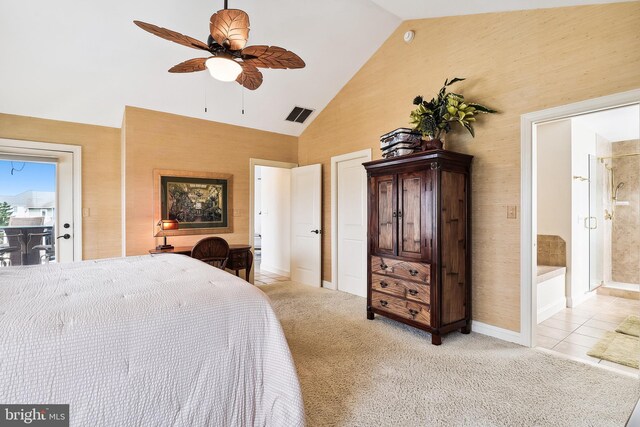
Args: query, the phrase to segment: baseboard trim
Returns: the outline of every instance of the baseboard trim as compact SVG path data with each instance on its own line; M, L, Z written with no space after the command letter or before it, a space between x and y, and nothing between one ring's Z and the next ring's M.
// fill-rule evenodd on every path
M567 300L567 307L574 308L578 306L587 300L591 298L596 295L596 291L595 290L576 296L578 297L572 298L574 297L568 297Z
M329 289L336 290L336 289L335 285L331 282L323 280L322 283L322 287L325 288Z
M512 342L517 344L524 345L522 342L522 337L520 332L516 332L498 327L473 320L472 321L472 331L485 335L500 339L505 341Z
M537 317L537 322L540 323L546 320L567 307L567 303L566 298L562 298L557 300L553 302L538 310Z
M260 268L261 272L262 270L266 271L270 273L276 274L281 276L290 277L290 272L276 268L268 265L263 262L260 264Z

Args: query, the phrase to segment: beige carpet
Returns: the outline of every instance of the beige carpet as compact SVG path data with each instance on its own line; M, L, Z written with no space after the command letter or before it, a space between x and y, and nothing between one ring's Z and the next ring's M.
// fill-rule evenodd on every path
M616 329L616 332L636 337L640 337L640 316L629 315L624 321L620 323Z
M287 282L260 287L271 299L285 331L300 377L309 426L403 426L624 426L640 393L640 383L637 379L474 333L467 335L453 333L444 337L442 346L432 346L428 334L377 316L373 322L365 319L365 299L334 291L312 288Z

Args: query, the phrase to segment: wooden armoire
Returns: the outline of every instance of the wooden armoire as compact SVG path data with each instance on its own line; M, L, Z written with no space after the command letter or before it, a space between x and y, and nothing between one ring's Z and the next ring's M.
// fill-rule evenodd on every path
M470 206L471 202L470 171L472 156L444 150L434 150L364 163L368 178L368 277L367 318L373 320L376 313L430 332L434 346L441 344L441 335L459 328L463 334L471 331L471 285Z

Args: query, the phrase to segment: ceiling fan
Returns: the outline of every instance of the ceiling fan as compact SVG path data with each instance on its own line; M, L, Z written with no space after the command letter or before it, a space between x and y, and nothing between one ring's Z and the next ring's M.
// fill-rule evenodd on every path
M223 81L235 81L250 90L255 90L262 84L263 76L258 68L287 69L305 68L305 63L298 55L281 47L264 45L246 46L248 40L249 26L249 18L246 12L238 9L228 9L226 0L224 0L224 9L213 14L210 19L210 34L206 44L191 37L151 24L139 21L133 21L137 26L150 33L167 40L189 47L205 51L212 55L207 57L190 59L174 66L167 71L174 73L182 73L202 71L207 69L214 78Z

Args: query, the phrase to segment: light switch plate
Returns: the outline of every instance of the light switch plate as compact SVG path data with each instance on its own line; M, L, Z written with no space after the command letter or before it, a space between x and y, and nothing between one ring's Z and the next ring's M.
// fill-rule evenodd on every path
M89 217L90 215L90 208L83 208L82 211L82 216L85 217Z
M239 209L233 209L233 215L234 217L238 217L241 216L241 210Z
M507 218L510 219L517 219L517 206L515 205L507 205Z

